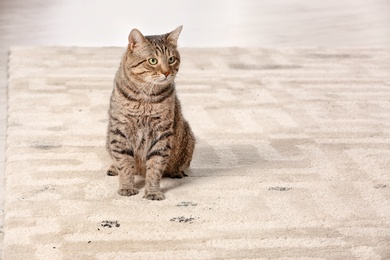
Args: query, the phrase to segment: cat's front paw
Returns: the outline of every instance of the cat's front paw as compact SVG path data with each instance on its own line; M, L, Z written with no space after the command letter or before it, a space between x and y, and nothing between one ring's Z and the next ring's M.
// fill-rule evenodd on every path
M133 188L134 189L119 189L118 192L120 195L125 196L132 196L138 194L139 192L138 190Z
M160 191L156 192L150 192L146 194L145 194L143 198L151 200L163 200L165 199L165 195Z

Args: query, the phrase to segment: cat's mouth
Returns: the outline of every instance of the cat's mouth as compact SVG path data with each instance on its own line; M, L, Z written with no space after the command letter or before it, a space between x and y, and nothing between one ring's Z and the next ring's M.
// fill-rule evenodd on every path
M163 75L161 75L155 78L154 81L159 84L164 84L172 81L173 80L173 76L171 74L167 76Z

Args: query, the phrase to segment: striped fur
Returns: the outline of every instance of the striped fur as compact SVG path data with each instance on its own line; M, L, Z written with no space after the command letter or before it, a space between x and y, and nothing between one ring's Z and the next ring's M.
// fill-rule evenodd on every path
M108 168L107 175L119 175L119 195L130 196L138 193L134 183L134 175L142 175L146 177L145 192L145 198L153 200L163 200L164 196L160 189L160 180L163 175L178 178L186 176L185 172L188 168L192 158L195 141L193 134L187 121L183 118L179 101L176 95L174 79L179 70L180 56L177 50L177 40L182 28L181 26L171 33L155 36L143 36L137 29L133 29L129 36L129 44L126 52L122 59L114 81L114 87L111 97L109 113L109 123L107 137L107 149L114 163Z

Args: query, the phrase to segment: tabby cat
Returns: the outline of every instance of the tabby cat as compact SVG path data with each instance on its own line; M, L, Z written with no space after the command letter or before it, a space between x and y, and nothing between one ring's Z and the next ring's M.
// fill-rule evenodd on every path
M133 29L130 33L128 39L128 47L123 57L115 77L113 91L111 96L109 114L109 122L107 138L107 149L114 163L107 170L107 175L119 175L119 194L125 196L131 196L138 193L135 183L134 175L140 175L145 176L145 191L144 198L152 200L163 200L165 196L160 189L160 181L163 176L169 176L173 178L180 178L187 176L184 171L189 168L195 144L195 139L188 123L183 117L180 104L176 95L174 79L179 70L180 56L177 47L177 42L182 26L171 32L163 35L143 36L139 30Z

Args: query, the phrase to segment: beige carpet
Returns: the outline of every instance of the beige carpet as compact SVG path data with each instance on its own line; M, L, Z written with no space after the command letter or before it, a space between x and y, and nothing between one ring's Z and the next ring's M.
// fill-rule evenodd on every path
M142 199L142 193L132 197L122 197L117 194L117 178L104 175L109 159L104 147L107 121L107 109L114 75L124 48L17 47L11 49L9 68L9 97L6 176L6 203L4 259L216 259L390 259L390 49L190 49L182 48L182 68L177 80L177 89L185 115L198 139L190 177L179 180L163 179L162 186L167 198L159 202Z

